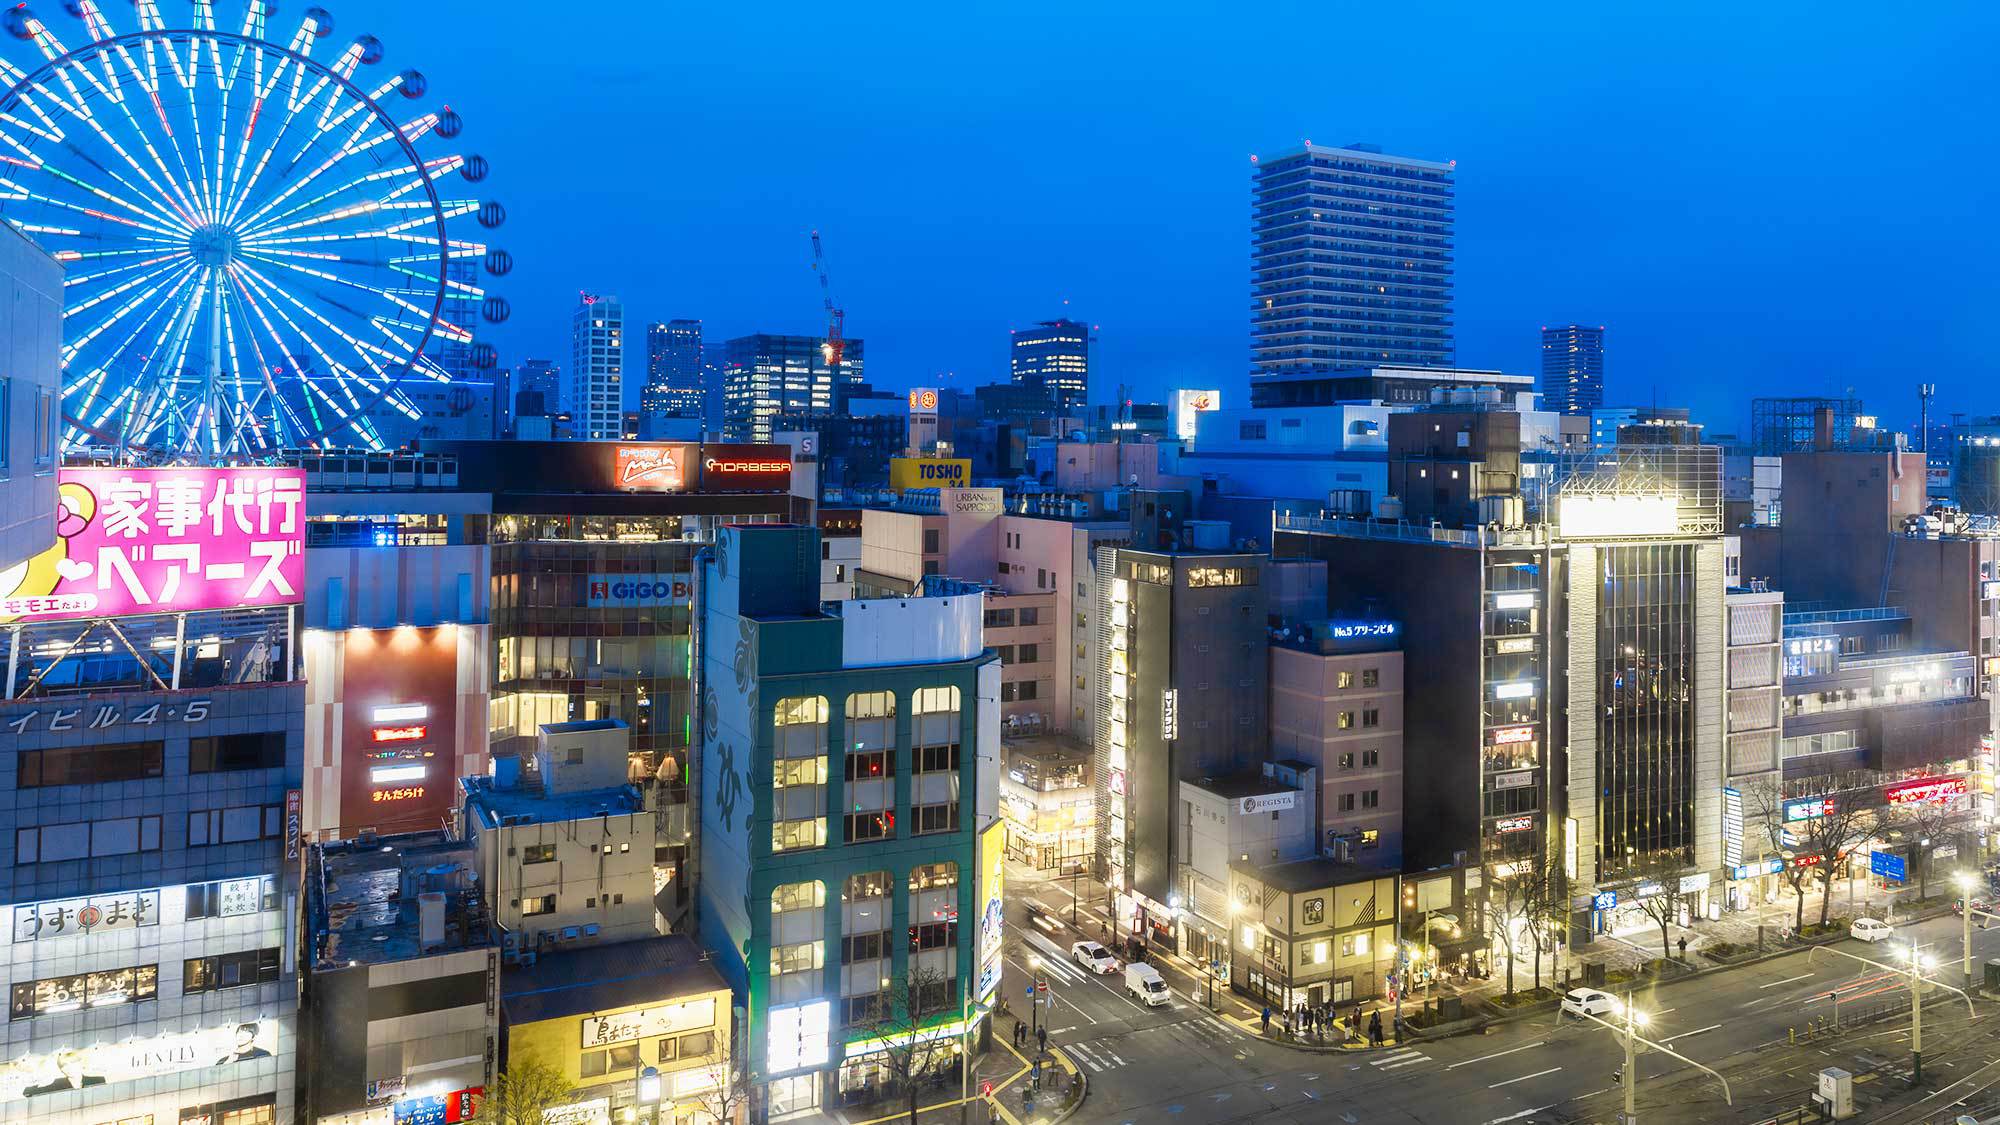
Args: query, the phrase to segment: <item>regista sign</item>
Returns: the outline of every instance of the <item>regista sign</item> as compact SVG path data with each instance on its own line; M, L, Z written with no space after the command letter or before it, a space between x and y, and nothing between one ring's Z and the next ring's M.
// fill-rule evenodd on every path
M33 621L282 605L302 601L304 570L303 541L304 473L294 468L249 467L81 468L60 470L55 544L0 580L0 621Z

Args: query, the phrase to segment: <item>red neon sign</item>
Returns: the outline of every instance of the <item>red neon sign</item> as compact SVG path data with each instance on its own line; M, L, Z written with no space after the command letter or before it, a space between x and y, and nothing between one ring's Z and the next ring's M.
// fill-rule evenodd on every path
M1534 740L1535 732L1533 726L1516 726L1496 729L1492 731L1492 742L1496 745L1505 745L1529 742Z
M410 725L408 726L377 728L371 732L372 740L377 743L384 743L418 741L424 739L429 732L426 725Z
M1892 805L1916 804L1931 801L1944 802L1969 793L1969 783L1964 777L1922 779L1888 787L1884 791L1885 800Z

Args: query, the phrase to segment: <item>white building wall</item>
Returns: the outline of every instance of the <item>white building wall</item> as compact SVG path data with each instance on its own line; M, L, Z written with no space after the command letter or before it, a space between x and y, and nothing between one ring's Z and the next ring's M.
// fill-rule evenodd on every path
M843 645L842 666L849 669L902 664L951 662L968 659L982 651L984 595L971 593L946 597L885 598L849 601L841 606Z
M54 440L59 424L58 372L62 333L63 268L13 227L0 223L0 286L4 286L4 304L0 304L0 411L0 598L11 595L25 575L9 569L52 546L56 540L57 470ZM43 593L47 590L26 589L23 594Z

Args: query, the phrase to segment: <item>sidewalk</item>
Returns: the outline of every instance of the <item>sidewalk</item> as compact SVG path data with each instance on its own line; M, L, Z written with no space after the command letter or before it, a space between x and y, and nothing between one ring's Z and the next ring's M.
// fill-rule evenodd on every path
M1688 927L1673 925L1668 927L1668 959L1682 964L1686 973L1718 967L1719 961L1702 955L1705 950L1756 951L1760 946L1759 924L1763 925L1762 946L1767 953L1782 948L1782 934L1793 925L1797 905L1788 892L1769 904L1759 903L1743 911L1726 913L1715 921L1701 920ZM1558 993L1582 984L1585 965L1602 964L1608 974L1640 975L1649 963L1662 959L1661 936L1657 926L1616 934L1599 934L1587 945L1542 958L1541 986ZM1920 909L1905 903L1915 898L1915 886L1886 891L1875 888L1870 880L1857 878L1834 887L1829 923L1843 926L1856 917L1893 918L1898 922L1931 915L1936 908L1935 902ZM1484 979L1463 982L1446 976L1437 982L1437 995L1489 1000L1507 991L1505 947L1494 946L1490 974ZM1526 949L1514 962L1515 991L1525 994L1535 986L1534 954ZM1822 896L1807 894L1804 915L1807 925L1817 924ZM1683 938L1687 942L1684 955L1677 942ZM1933 882L1933 895L1942 889Z
M1393 1006L1381 1005L1373 1008L1365 1006L1358 1034L1350 1034L1351 1016L1343 1015L1321 1034L1288 1034L1279 1016L1275 1012L1267 1031L1263 1029L1261 1015L1250 1017L1225 1014L1221 1017L1247 1033L1275 1044L1297 1050L1328 1054L1397 1049L1402 1043L1395 1032ZM1380 1011L1385 1041L1379 1045L1368 1042L1367 1033L1370 1016Z
M1059 1048L1050 1048L1043 1060L1041 1093L1035 1094L1031 1089L1034 1071L1032 1046L1017 1052L1011 1043L1017 1021L1009 1012L994 1015L993 1046L977 1062L968 1083L970 1098L960 1099L955 1081L945 1097L920 1102L918 1125L1010 1125L1055 1125L1073 1115L1088 1094L1087 1080ZM843 1125L889 1125L910 1120L907 1106L883 1101L841 1111L828 1115ZM980 1093L990 1082L992 1090L990 1097Z

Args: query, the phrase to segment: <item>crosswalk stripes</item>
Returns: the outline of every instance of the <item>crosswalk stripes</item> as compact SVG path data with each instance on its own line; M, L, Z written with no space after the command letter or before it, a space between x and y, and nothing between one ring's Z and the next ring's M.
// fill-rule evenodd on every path
M1095 1045L1087 1044L1069 1044L1062 1049L1081 1067L1091 1072L1099 1072L1124 1065L1125 1060L1106 1044L1100 1043Z
M1211 1015L1199 1018L1191 1022L1212 1033L1241 1040L1249 1037L1239 1028L1216 1016Z
M1369 1061L1377 1068L1386 1071L1398 1069L1430 1061L1429 1056L1414 1048L1403 1048L1379 1056Z

